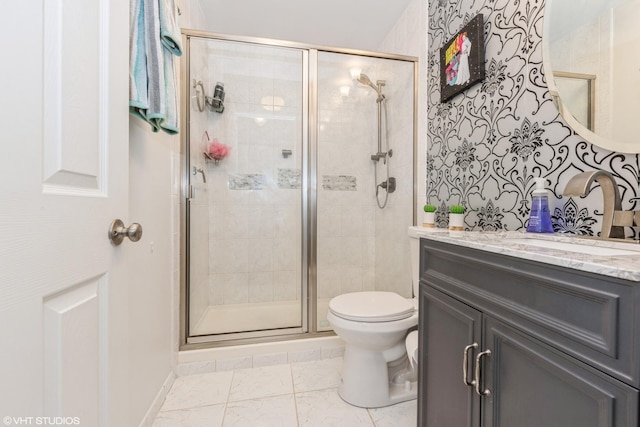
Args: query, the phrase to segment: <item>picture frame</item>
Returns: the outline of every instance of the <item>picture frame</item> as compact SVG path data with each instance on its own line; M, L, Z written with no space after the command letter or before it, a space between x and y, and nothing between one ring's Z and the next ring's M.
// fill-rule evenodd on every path
M472 19L452 38L440 49L440 76L441 102L445 102L461 92L481 81L485 78L484 18L482 14L478 14Z

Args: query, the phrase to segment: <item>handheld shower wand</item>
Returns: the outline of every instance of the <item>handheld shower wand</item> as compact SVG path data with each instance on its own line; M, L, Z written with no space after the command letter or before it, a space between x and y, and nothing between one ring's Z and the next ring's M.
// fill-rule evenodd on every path
M364 73L360 73L357 78L358 82L364 85L368 85L374 89L378 95L377 101L378 103L382 102L385 98L381 91L381 87L387 83L383 80L377 81L377 86L373 84L370 78Z

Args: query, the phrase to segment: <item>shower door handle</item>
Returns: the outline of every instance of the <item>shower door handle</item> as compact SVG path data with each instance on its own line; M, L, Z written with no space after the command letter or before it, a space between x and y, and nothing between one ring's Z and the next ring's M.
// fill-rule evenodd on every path
M141 239L143 230L141 225L137 223L132 223L129 227L125 227L121 219L116 219L110 224L108 236L110 241L112 245L117 246L121 244L125 237L128 237L132 242L136 242Z

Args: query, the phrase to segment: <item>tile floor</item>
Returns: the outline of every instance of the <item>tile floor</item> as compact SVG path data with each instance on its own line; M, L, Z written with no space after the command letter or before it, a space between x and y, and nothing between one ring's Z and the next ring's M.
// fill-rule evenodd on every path
M375 427L402 427L416 426L417 410L416 400L376 409L366 409L354 407L341 400L337 393L343 358L331 358L321 360L177 377L161 409L154 422L152 427L297 427L356 427L360 426Z

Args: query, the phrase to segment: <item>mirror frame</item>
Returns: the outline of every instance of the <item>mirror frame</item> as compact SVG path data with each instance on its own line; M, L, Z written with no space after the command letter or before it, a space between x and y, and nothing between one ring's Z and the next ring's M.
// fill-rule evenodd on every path
M562 0L547 0L545 6L542 43L543 69L550 96L559 113L565 121L574 131L588 142L604 149L616 152L635 154L640 153L640 140L636 143L619 141L601 136L595 133L577 121L570 111L564 106L559 95L553 72L552 64L550 58L550 20L548 19L548 13L551 4L555 1L564 1Z

